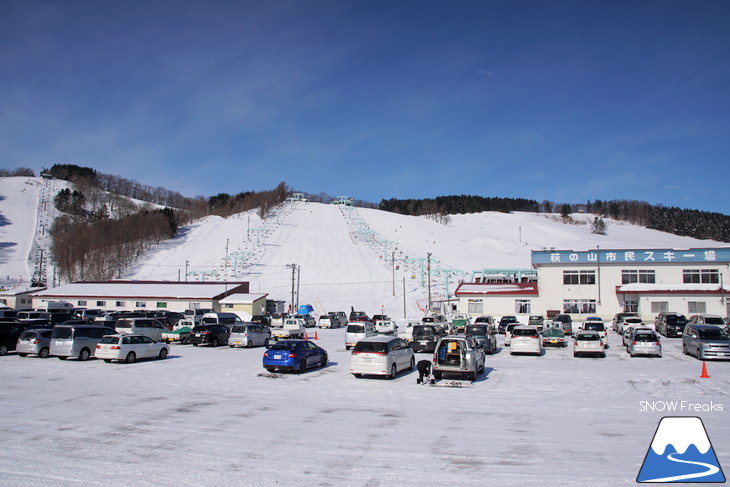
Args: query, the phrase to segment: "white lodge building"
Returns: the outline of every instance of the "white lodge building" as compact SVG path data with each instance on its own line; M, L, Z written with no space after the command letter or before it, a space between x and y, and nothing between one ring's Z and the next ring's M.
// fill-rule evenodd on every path
M568 313L578 320L590 315L598 315L607 320L620 311L636 311L645 320L652 319L661 311L674 311L689 316L700 313L709 313L724 316L730 315L730 247L722 248L676 249L600 249L584 251L560 250L532 251L532 266L537 272L537 282L518 282L462 283L456 291L459 311L473 316L481 314L493 316Z

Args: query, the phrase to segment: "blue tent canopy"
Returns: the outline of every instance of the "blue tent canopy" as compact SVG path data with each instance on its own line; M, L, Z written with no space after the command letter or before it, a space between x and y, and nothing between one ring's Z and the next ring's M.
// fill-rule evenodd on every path
M298 309L297 314L310 314L314 309L312 305L308 304L302 304L304 305L300 305Z

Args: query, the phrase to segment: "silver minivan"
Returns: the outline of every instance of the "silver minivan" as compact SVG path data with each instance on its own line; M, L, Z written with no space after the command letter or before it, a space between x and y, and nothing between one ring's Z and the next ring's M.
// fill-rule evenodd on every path
M721 358L730 359L730 338L724 330L714 325L703 325L690 323L686 325L682 337L684 354L691 354L702 360L713 358Z
M352 322L347 325L345 336L345 348L348 350L356 345L359 340L377 335L373 322Z
M230 348L238 347L268 346L270 334L266 327L258 323L241 323L243 324L232 325L231 332L228 340L228 344Z
M76 357L83 362L94 356L97 344L104 335L112 335L118 333L113 329L105 326L82 324L76 324L74 325L57 325L53 330L50 347L50 355L55 356L62 360L72 357Z

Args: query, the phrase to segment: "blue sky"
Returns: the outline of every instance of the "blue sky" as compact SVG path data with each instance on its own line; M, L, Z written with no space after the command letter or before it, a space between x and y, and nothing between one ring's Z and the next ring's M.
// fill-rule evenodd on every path
M375 202L387 197L415 198L454 194L521 197L575 203L598 199L639 199L653 203L727 213L730 199L730 2L722 0L600 1L319 1L5 1L0 2L0 168L49 167L55 163L73 163L182 192L189 196L268 189L283 181L302 191L350 196Z

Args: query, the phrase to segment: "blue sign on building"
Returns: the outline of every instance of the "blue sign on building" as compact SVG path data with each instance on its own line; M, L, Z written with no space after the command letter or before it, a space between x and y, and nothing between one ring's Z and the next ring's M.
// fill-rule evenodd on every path
M652 263L730 263L730 247L727 248L675 249L618 249L614 250L606 249L583 251L557 250L532 251L532 265L567 264L629 264Z

